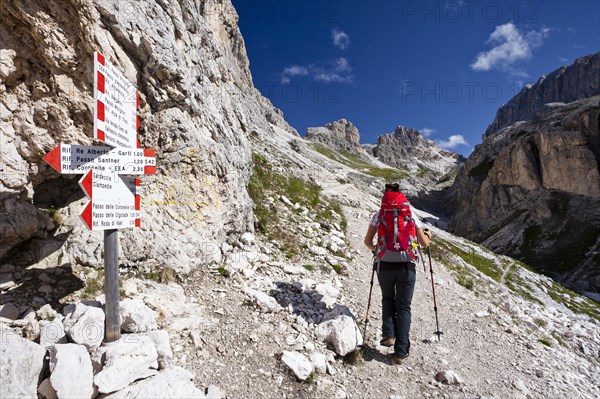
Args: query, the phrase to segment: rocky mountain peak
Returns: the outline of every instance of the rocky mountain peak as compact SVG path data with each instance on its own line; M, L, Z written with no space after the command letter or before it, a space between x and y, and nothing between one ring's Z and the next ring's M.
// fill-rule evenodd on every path
M373 155L383 162L391 166L410 170L412 172L422 171L426 169L431 169L436 175L442 175L447 173L456 166L464 161L464 158L458 154L438 148L433 141L422 136L418 130L400 125L398 125L392 133L380 135L377 140L377 145L372 149Z
M485 131L485 136L492 135L501 129L518 121L537 120L547 115L546 104L553 103L568 103L600 94L600 52L578 58L571 66L563 66L548 74L540 77L536 83L527 85L513 98L499 109L494 120Z
M355 151L360 148L360 135L357 127L353 125L353 123L345 119L341 119L330 123L328 123L321 127L308 128L306 133L306 138L313 141L320 142L336 149L342 149L351 151Z

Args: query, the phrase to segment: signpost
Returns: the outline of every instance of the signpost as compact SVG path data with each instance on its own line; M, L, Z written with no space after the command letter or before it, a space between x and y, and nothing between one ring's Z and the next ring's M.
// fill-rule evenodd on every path
M60 144L44 157L45 161L58 172L64 174L84 174L79 183L89 200L80 217L90 230L104 230L105 302L105 342L113 342L120 338L118 264L118 229L141 227L140 208L141 199L140 180L131 175L156 174L155 150L142 149L137 138L139 97L134 86L130 84L117 68L107 62L101 53L96 52L94 58L94 138L109 146L93 146Z

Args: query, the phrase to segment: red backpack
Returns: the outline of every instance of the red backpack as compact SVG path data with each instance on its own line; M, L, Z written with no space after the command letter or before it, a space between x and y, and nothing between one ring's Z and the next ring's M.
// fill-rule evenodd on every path
M387 262L413 262L417 261L416 250L418 246L416 235L416 227L412 215L409 202L403 193L399 192L386 192L383 196L380 210L378 214L378 234L377 249L378 259Z

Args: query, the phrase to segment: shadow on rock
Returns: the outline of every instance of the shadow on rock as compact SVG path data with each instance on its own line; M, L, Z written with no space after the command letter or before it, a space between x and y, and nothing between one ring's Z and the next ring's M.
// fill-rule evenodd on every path
M301 316L307 323L317 325L336 318L341 315L346 315L355 318L350 309L345 306L336 303L337 292L328 292L332 295L327 295L327 287L314 289L304 289L304 286L298 282L291 283L285 282L275 282L276 289L272 289L270 293L283 308L291 309L291 313ZM333 287L329 286L333 290L337 291Z
M62 263L59 256L55 267L32 267L52 255L63 246L70 233L63 233L47 239L33 239L21 246L14 249L0 261L0 305L10 302L23 313L29 307L36 309L46 304L50 304L54 308L62 306L58 300L86 286L84 282L73 274L71 263Z

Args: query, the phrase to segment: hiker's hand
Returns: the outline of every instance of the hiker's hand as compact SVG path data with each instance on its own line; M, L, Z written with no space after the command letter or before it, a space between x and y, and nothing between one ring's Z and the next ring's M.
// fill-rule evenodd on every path
M425 230L424 228L424 233L428 238L430 241L432 237L432 234L430 230L426 228Z

